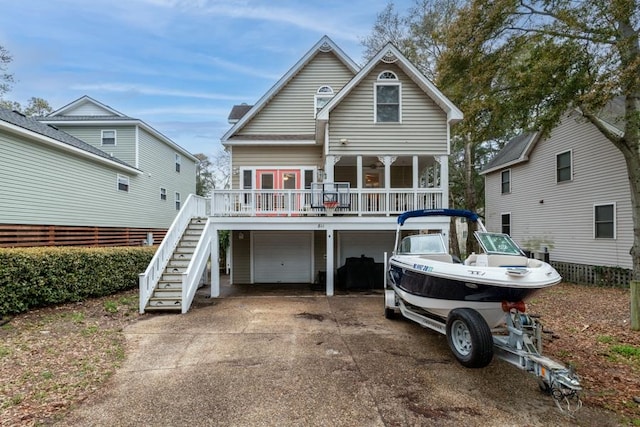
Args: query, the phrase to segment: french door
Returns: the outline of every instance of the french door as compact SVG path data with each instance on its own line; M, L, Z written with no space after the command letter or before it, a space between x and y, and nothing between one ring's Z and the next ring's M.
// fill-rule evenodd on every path
M272 211L276 213L279 211L293 211L297 209L297 205L299 201L299 194L292 194L292 192L278 190L295 190L300 189L301 174L300 170L286 169L257 169L256 176L255 188L259 190L257 207L259 211Z

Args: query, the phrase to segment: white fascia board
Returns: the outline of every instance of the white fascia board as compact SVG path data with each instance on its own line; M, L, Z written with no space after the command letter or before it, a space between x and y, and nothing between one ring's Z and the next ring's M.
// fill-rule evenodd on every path
M292 66L286 74L276 82L276 84L259 99L248 112L233 125L221 138L221 142L224 143L250 120L293 78L302 68L308 64L324 44L327 44L332 50L336 52L337 57L355 74L357 73L359 68L356 63L351 60L328 36L323 36L297 63Z
M406 74L446 112L449 123L455 123L463 119L463 113L438 89L392 44L388 43L382 50L365 65L355 77L343 87L338 94L331 99L317 115L317 120L329 120L329 112L336 106L359 84L388 53L392 53L398 60L396 63Z
M222 145L227 146L252 146L261 145L278 146L307 145L317 145L316 140L230 140L232 141L227 140L222 142Z
M117 116L124 117L125 115L118 111L88 96L84 95L76 100L48 114L47 117L54 117L58 115L64 115L65 112L73 109L79 105L83 103L91 103Z
M80 126L115 126L120 125L139 126L163 142L190 159L197 162L198 160L195 156L152 127L141 120L137 119L109 120L64 120L46 119L38 120L42 123L57 126L71 125Z
M57 140L53 138L37 133L9 123L0 121L0 128L4 128L11 132L21 135L31 140L35 140L41 143L54 147L63 151L70 152L81 157L89 159L95 162L104 164L130 173L139 175L143 173L142 171L133 167L114 161L108 159Z
M526 156L522 156L517 159L511 161L500 165L490 169L484 170L479 172L479 175L485 175L508 168L515 165L529 161L529 157L525 155Z

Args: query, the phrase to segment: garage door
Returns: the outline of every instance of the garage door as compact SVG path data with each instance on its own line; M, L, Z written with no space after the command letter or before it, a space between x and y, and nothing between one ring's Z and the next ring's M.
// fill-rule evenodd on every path
M293 232L289 233L267 232L254 232L253 248L254 268L254 283L312 283L312 269L311 262L312 258L312 232Z
M346 258L353 257L359 257L362 255L373 258L375 262L384 262L384 252L386 251L390 257L395 240L395 232L391 231L371 232L340 232L340 261L339 265L344 265Z

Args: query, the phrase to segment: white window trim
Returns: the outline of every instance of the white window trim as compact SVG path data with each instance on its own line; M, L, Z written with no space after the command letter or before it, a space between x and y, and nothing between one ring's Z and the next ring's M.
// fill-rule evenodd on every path
M176 210L180 210L182 208L181 197L180 193L179 192L175 192L174 195L174 208L175 206ZM180 204L180 206L178 209L178 204Z
M324 105L325 105L336 95L332 87L328 85L323 85L318 88L314 97L314 118L316 118L317 114L323 107L318 108L318 99L327 99ZM326 88L329 91L322 91Z
M592 236L593 234L593 239L600 240L617 240L617 209L616 202L609 202L607 203L597 203L593 205L592 217L593 231ZM600 206L613 206L613 237L596 237L596 207Z
M500 194L511 194L512 192L512 171L509 167L509 169L502 170L500 174ZM503 192L502 188L503 182L502 177L504 172L508 172L509 176L509 188L507 192Z
M379 124L389 124L393 125L398 124L402 124L402 106L403 102L402 97L402 84L394 71L384 70L379 74L377 79L374 83L373 92L373 119L374 123ZM379 122L377 119L377 86L398 86L398 122L385 122L387 121ZM390 78L382 77L386 74L391 74L395 78Z
M118 145L117 144L117 130L113 129L103 129L105 130L101 130L101 146L109 146L109 147ZM114 137L113 135L114 143L112 144L104 144L104 140L105 138L104 133L106 132L113 132Z
M167 192L166 188L162 187L160 187L160 200L163 201L167 201ZM164 194L164 198L162 197Z
M118 191L129 192L130 186L130 182L129 177L125 175L117 174L116 189ZM121 182L127 186L127 189L125 190L120 189L120 186Z
M176 173L181 173L181 158L180 154L176 153L175 154L175 160L174 169ZM180 170L175 170L178 169Z
M555 180L556 184L560 184L566 182L572 182L573 180L573 168L574 170L573 163L573 154L572 149L568 149L570 150L566 150L556 153L554 159L555 164L554 165ZM558 181L558 156L565 153L569 153L570 157L570 179L566 181Z

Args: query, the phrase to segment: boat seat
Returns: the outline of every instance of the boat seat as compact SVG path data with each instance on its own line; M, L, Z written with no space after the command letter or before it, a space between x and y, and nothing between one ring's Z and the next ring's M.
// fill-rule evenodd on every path
M490 254L488 257L488 267L528 267L528 258L523 256L504 255Z
M451 255L449 254L443 253L440 253L436 254L422 254L418 256L421 258L443 262L453 263L453 259Z

